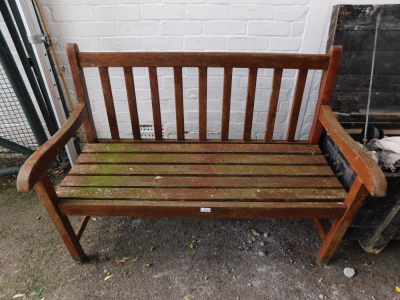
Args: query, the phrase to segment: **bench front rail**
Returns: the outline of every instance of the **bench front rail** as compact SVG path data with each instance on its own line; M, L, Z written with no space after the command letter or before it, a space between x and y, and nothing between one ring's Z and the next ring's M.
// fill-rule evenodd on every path
M380 169L372 160L343 130L328 105L340 59L341 48L334 45L327 55L234 53L81 53L75 44L68 44L67 49L78 101L70 117L60 130L30 157L20 171L17 184L20 192L35 188L73 258L82 262L86 257L79 241L90 216L212 217L247 218L313 218L323 241L316 261L325 265L332 256L355 214L368 193L375 196L385 196L386 182ZM308 70L325 70L309 140L304 141L295 140L295 136ZM45 170L82 124L88 141L74 166L55 190ZM212 68L224 68L221 119L221 139L207 140L207 69ZM157 71L159 67L173 67L175 89L176 139L162 139L162 118ZM93 121L83 68L98 68L111 135L111 139L98 139ZM142 140L135 91L133 67L148 67L155 140ZM184 106L184 87L182 73L184 67L198 68L199 135L197 140L185 139ZM233 68L247 68L249 72L243 126L242 140L229 140L232 87ZM258 69L274 69L264 138L264 140L251 140ZM356 173L356 179L348 192L342 187L317 144L323 130L327 131ZM123 68L133 139L120 139L109 73L109 67ZM298 69L291 107L286 138L283 142L273 140L283 69ZM68 215L84 215L75 232L69 222ZM320 221L323 217L335 219L330 229L326 230Z

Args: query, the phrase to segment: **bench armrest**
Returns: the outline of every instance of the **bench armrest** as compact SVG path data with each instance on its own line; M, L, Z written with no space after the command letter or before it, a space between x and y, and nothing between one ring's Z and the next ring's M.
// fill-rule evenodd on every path
M381 169L376 163L346 132L338 121L329 105L321 105L321 107L318 119L327 132L331 137L356 173L372 196L381 197L385 196L387 185L385 177Z
M46 171L48 167L55 159L59 153L73 136L82 124L88 117L86 104L79 103L73 110L68 119L54 135L41 146L31 155L20 169L17 180L17 189L21 192L29 192L41 178Z

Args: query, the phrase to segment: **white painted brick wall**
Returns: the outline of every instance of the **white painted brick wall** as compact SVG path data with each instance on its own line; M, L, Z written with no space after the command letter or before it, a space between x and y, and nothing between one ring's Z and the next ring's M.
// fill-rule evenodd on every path
M62 64L66 65L65 44L69 42L76 42L82 51L235 51L258 52L299 52L301 47L310 4L309 0L64 0L41 0L42 5L54 40L57 44ZM240 138L243 126L248 71L244 70L234 70L231 111L231 131L230 138ZM172 137L176 135L173 77L172 69L158 71L163 126L167 137ZM197 137L198 123L198 94L197 69L185 68L183 78L185 90L184 97L186 129L189 137ZM257 87L252 136L256 138L263 138L273 73L260 70ZM210 137L218 137L221 124L222 70L209 69L208 113ZM110 137L100 83L97 70L87 70L89 94L91 98L94 119L100 137ZM275 138L284 138L296 74L292 71L285 71L276 122ZM116 109L120 113L118 122L122 137L132 137L127 109L122 71L110 70ZM141 68L135 68L134 72L140 122L144 124L152 124L152 119L148 77L148 72ZM304 125L309 127L312 119L311 108L306 107ZM68 70L65 76L70 77Z

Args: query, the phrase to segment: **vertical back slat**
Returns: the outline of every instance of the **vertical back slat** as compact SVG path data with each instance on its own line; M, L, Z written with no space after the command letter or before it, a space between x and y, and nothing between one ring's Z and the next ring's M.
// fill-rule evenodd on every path
M310 133L309 142L312 144L318 144L322 131L322 126L319 120L319 116L321 105L329 105L333 90L337 72L340 64L340 60L342 52L342 46L331 46L329 53L331 59L327 71L323 75L321 82L319 97L316 106L312 127Z
M207 68L203 67L200 67L199 70L199 140L202 141L206 141L207 139Z
M243 140L248 142L251 138L251 134L253 117L254 105L256 86L257 77L257 73L258 69L254 68L250 68L249 70L248 85L247 90L246 109L245 113L244 130Z
M183 88L182 71L182 67L174 67L174 76L175 98L175 104L176 116L177 136L177 140L181 141L185 140L184 129L184 116L183 95Z
M83 124L88 142L93 143L97 141L97 135L93 121L93 119L87 88L84 74L83 70L80 66L78 60L77 54L79 53L79 47L75 44L67 44L66 46L68 58L70 66L72 77L74 83L76 94L77 99L79 103L85 103L87 109L88 115L88 119L85 120Z
M158 84L157 71L156 67L149 67L149 76L151 93L153 114L154 128L155 140L162 140L162 132L161 113L159 97L159 91Z
M117 122L116 114L113 99L110 81L108 69L107 67L101 67L100 66L99 71L101 82L104 98L107 115L111 134L111 138L114 140L118 140L120 139Z
M137 107L135 90L133 72L131 67L124 67L124 75L127 94L128 105L130 114L132 130L133 136L135 140L140 140L141 138L139 120Z
M227 141L229 136L229 131L230 111L231 101L232 79L232 68L225 68L224 71L223 97L222 110L222 114L221 135L221 140L223 141Z
M280 91L282 75L283 69L278 68L280 69L274 69L272 88L269 105L267 120L266 125L266 129L264 141L267 142L271 141L273 137L274 128L275 124L277 110L278 102Z
M294 94L292 107L288 130L287 138L287 142L293 142L296 131L298 120L303 94L307 76L308 70L306 69L300 69L298 74L295 92Z

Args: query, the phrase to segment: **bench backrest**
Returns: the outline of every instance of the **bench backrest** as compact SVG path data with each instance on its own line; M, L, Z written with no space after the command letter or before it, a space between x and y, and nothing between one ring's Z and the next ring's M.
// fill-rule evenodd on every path
M89 142L95 142L97 139L90 110L89 98L87 90L83 68L98 68L112 140L120 140L120 133L118 129L117 118L110 81L109 68L122 68L125 80L126 94L129 110L133 139L141 140L139 119L133 71L132 67L144 67L148 69L155 140L162 141L162 118L157 70L164 67L173 68L175 101L176 129L176 140L181 141L185 140L184 107L184 89L182 75L183 67L198 68L198 141L207 141L207 74L208 68L223 68L222 100L220 141L228 141L230 123L233 68L244 68L248 69L247 91L244 115L242 141L251 141L253 117L258 71L262 69L273 69L273 76L269 104L265 109L267 117L263 142L272 142L274 130L282 79L283 69L291 69L298 70L289 116L286 141L290 143L294 141L308 70L325 70L322 80L320 93L316 109L317 116L320 105L329 103L339 63L341 52L341 46L333 46L328 54L321 55L276 53L271 54L253 53L223 53L165 52L161 53L149 52L110 53L98 52L79 52L77 45L68 43L67 50L74 82L79 103L86 103L89 111L90 122L86 122L85 128ZM313 143L318 140L321 129L315 116L309 140Z

